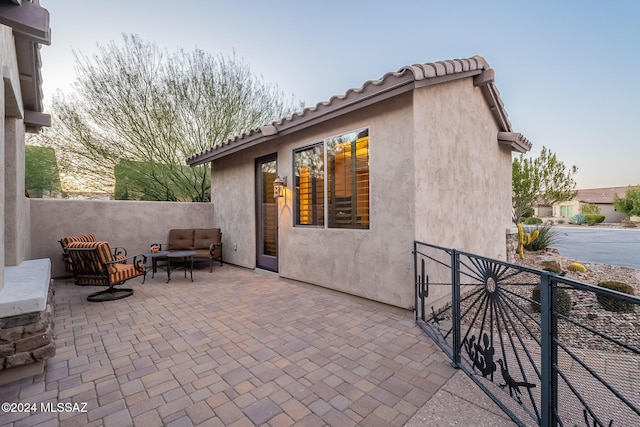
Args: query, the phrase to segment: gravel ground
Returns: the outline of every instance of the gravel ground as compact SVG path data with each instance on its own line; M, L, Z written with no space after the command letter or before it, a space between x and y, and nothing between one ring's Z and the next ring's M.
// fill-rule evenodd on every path
M635 348L640 348L640 308L636 306L635 311L626 313L619 313L606 310L598 303L595 293L577 290L569 290L572 302L569 318L582 325L587 325L593 328ZM580 262L580 260L570 259L562 256L554 250L542 252L525 252L525 257L521 261L518 257L515 263L541 269L549 262L555 262L559 263L566 277L577 281L595 284L604 281L617 281L627 283L634 288L636 296L640 296L640 270L630 268L585 262L581 262L588 271L584 273L568 271L567 266L573 262ZM585 333L584 329L576 327L567 323L559 332L563 341L574 347L613 351L620 351L620 347L599 337L595 334Z
M618 281L626 283L634 287L636 295L640 295L640 270L631 268L586 262L580 260L572 259L563 256L554 250L537 252L524 252L524 259L521 260L517 255L514 263L542 269L545 262L553 261L557 261L560 265L565 273L565 277L575 280L595 284L604 281ZM574 262L579 262L587 269L586 273L575 272L567 270L567 266Z

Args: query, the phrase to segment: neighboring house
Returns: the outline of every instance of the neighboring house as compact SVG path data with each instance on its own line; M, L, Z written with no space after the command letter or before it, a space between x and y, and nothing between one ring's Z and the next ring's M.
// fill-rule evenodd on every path
M0 127L0 214L0 334L4 328L11 328L10 332L2 334L3 341L0 362L0 384L9 381L43 371L45 360L56 352L52 337L52 325L46 313L49 292L50 264L49 259L29 260L31 254L30 237L30 201L25 196L25 132L38 132L42 126L50 126L50 116L43 113L41 82L40 44L50 45L49 13L35 0L30 2L14 0L0 3L0 70L3 80L0 90L0 106L4 118ZM21 334L16 326L24 327ZM21 346L13 345L20 340Z
M553 216L561 218L569 218L581 212L581 206L585 204L596 204L600 209L600 213L605 216L605 222L619 222L629 217L626 214L616 211L613 202L616 193L620 197L624 197L629 186L625 187L613 187L578 190L575 198L569 201L557 203L553 205Z
M243 267L273 270L279 275L406 308L413 306L413 240L422 241L504 259L506 255L505 232L511 229L511 175L512 151L527 152L532 144L519 133L514 133L494 82L494 72L481 56L408 66L303 111L231 139L186 160L190 166L212 163L212 201L215 207L215 222L224 232L224 260ZM282 190L274 190L274 179L287 182Z
M533 215L536 217L541 218L553 216L553 213L552 206L550 206L542 204L535 204L533 208Z

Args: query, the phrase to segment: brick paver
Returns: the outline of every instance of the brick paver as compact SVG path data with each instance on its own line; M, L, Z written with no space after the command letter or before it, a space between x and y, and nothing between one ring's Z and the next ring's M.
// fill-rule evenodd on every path
M55 328L57 351L42 375L0 386L0 400L14 402L86 403L85 412L0 414L0 425L12 426L43 424L112 426L132 425L293 426L403 425L454 373L447 358L420 332L410 313L279 278L272 274L226 266L208 270L195 270L193 283L177 276L167 285L160 275L144 284L128 282L135 290L133 297L106 303L87 303L86 295L95 291L95 287L78 287L67 281L55 281Z

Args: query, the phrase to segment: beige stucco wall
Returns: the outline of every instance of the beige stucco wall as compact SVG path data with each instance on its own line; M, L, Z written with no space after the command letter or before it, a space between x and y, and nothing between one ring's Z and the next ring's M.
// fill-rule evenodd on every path
M474 87L472 79L463 79L415 90L415 109L416 141L415 145L416 179L416 240L466 251L493 258L506 259L505 230L511 227L511 151L497 142L498 128L483 98L479 88Z
M25 171L25 135L23 122L19 119L5 119L5 140L12 142L5 146L5 233L4 237L5 249L5 265L16 266L29 257L30 245L30 222L29 199L25 197L24 183Z
M569 217L580 213L580 203L577 199L573 199L573 200L556 203L552 206L552 213L553 217L562 218L569 218L566 216L563 217L561 207L566 207L573 206L572 213Z
M620 222L626 219L629 219L629 216L623 213L616 211L615 207L611 204L600 203L596 205L600 208L600 213L605 216L604 222ZM553 211L552 213L553 217L559 218L570 219L567 217L562 217L561 212L561 207L568 206L573 206L573 214L571 216L581 213L582 204L576 199L572 199L574 200L557 203L553 205Z
M212 167L212 199L216 207L216 221L226 234L224 256L226 261L250 268L256 267L255 182L255 159L275 152L278 157L278 175L288 177L287 195L279 200L279 274L284 277L311 283L406 308L414 305L412 244L414 239L501 259L506 259L505 232L511 226L511 152L497 142L498 127L481 94L470 78L420 89L214 161ZM370 197L371 221L369 230L354 230L294 227L293 173L292 150L364 127L370 129Z
M293 149L319 142L326 138L368 127L370 140L370 230L324 229L301 227L293 227L294 203L288 190L286 199L280 201L280 274L285 277L308 282L390 304L407 308L413 304L412 276L413 202L413 161L411 157L412 133L411 96L406 94L323 124L284 139L279 150L279 173L293 178L292 153Z
M415 91L415 147L415 232L416 240L506 261L506 230L511 228L511 151L497 142L498 128L479 88L473 86L472 78L421 88ZM450 287L430 286L430 304L438 305L450 294ZM450 281L450 269L428 272L431 283L446 283ZM432 251L441 262L449 262L451 258L442 252Z
M284 277L307 282L407 308L413 304L412 271L413 208L412 131L411 95L407 94L348 115L296 133L226 157L212 164L212 199L217 208L216 217L226 234L224 257L226 261L251 268L256 267L255 182L255 159L276 152L278 157L278 175L288 177L288 187L284 198L279 199L279 274ZM356 130L365 127L370 128L370 152L371 222L369 230L347 230L294 226L292 150L319 142L329 137Z
M13 33L10 27L0 25L0 74L4 80L0 88L0 112L2 119L0 127L0 163L2 167L0 171L0 224L0 291L4 285L4 265L14 265L22 256L21 247L15 240L15 234L11 232L7 236L7 220L10 224L23 226L25 219L15 216L21 211L15 204L17 190L15 177L16 169L11 163L16 160L16 154L23 150L24 133L21 120L10 117L6 117L9 112L6 107L7 102L21 104L19 76ZM10 90L4 91L8 81Z
M212 166L212 184L211 199L216 208L216 222L220 227L223 234L223 259L227 262L249 268L255 268L255 245L256 239L255 216L255 192L254 187L255 177L254 166L255 158L263 155L264 150L249 150L230 156L223 162L214 162Z
M147 252L150 244L155 242L166 243L168 239L168 231L173 228L211 228L217 226L214 217L214 204L208 203L151 202L127 201L101 201L50 199L31 199L31 258L50 258L52 265L52 277L58 277L64 274L61 246L58 241L65 236L94 233L97 240L106 240L113 246L124 247L130 255Z
M605 216L605 222L620 222L624 220L629 219L629 216L621 212L616 211L615 207L611 204L597 204L600 209L600 213Z
M0 162L3 166L0 170L0 205L4 207L6 203L5 198L5 171L4 164L5 138L4 134L5 124L4 115L5 117L4 85L0 85L0 112L2 119L0 122ZM4 228L5 220L4 209L5 208L0 208L0 282L0 293L4 286L4 267L5 263L4 258L5 258L4 243Z

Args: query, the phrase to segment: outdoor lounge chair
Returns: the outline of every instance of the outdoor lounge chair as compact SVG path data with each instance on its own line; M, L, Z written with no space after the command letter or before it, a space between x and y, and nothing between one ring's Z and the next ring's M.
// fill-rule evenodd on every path
M61 244L63 252L63 259L65 266L65 271L70 274L73 270L73 266L68 255L67 248L71 242L96 242L95 234L91 233L87 234L72 236L66 236L59 240L60 245ZM113 250L113 254L117 259L122 260L127 257L127 253L125 249L120 247L114 247Z
M116 288L115 286L120 285L128 280L145 274L144 259L143 255L135 255L121 259L114 257L107 242L71 242L67 247L67 251L72 264L75 284L82 285L108 286L108 289L88 295L87 300L96 302L109 301L128 297L133 294L133 289L127 288Z

